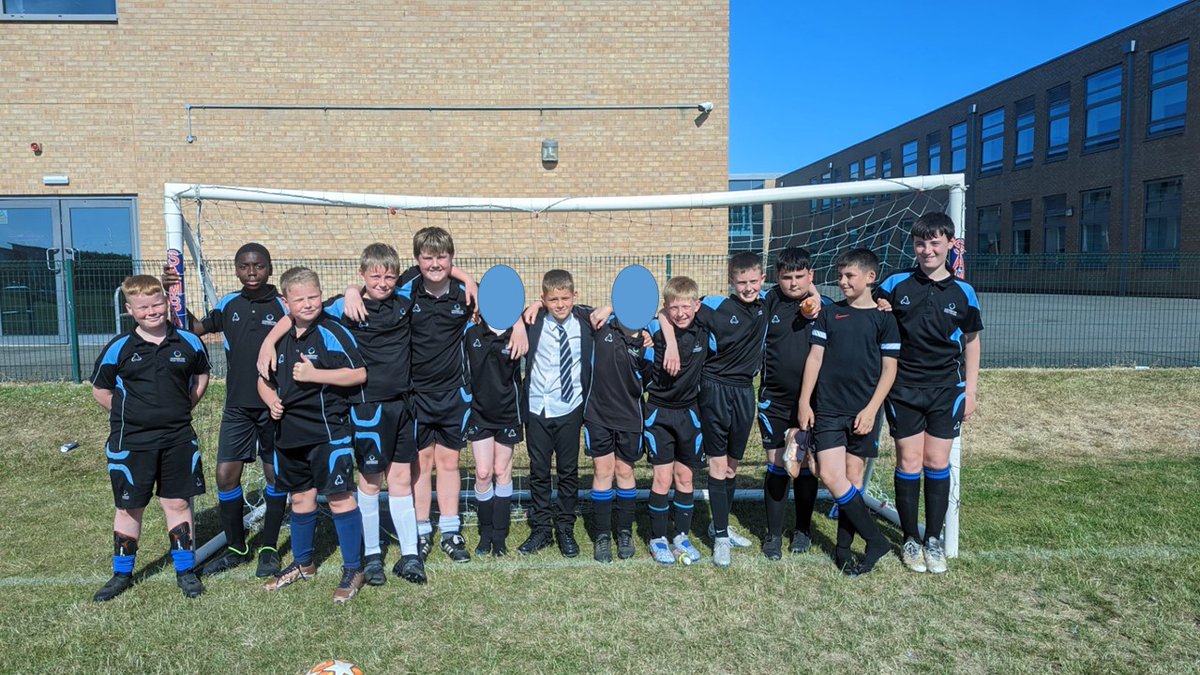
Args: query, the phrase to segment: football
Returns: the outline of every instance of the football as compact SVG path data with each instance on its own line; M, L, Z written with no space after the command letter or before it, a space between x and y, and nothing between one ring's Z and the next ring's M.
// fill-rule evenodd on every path
M808 319L813 319L817 317L820 311L821 303L819 296L814 295L810 295L801 302L800 309L804 317Z
M338 659L333 659L324 661L315 665L307 671L309 675L363 675L364 671L358 666L350 662Z

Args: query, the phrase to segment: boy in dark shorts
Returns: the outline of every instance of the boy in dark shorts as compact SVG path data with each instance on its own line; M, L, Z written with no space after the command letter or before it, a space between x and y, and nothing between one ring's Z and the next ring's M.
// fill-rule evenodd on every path
M346 329L323 312L320 279L314 271L297 266L281 276L281 289L293 326L278 344L277 369L272 379L259 379L258 390L275 423L275 464L277 485L292 495L291 538L293 561L264 586L270 592L313 577L317 570L313 560L313 543L316 526L318 493L327 497L343 558L343 574L333 597L334 604L347 604L364 584L361 559L362 519L352 489L354 478L352 431L349 418L351 401L361 402L367 373L354 339Z
M804 553L811 544L811 523L817 492L817 480L803 463L803 454L808 450L810 435L805 433L796 434L799 393L809 349L811 331L822 305L831 301L820 297L813 284L813 271L809 252L801 248L786 248L778 254L775 265L777 285L767 293L764 303L768 320L763 354L757 418L766 458L766 472L763 491L768 532L762 543L762 552L767 559L778 560L782 557L782 529L789 479L784 454L790 432L799 455L792 463L795 507L795 526L789 547L790 553ZM817 311L804 311L815 306Z
M514 330L524 328L518 325L502 331L491 327L481 318L478 323L469 324L465 338L472 393L471 409L467 430L475 461L475 490L479 531L479 541L474 552L479 556L491 555L502 557L507 555L507 540L511 519L513 446L523 440L524 435L519 393L520 389L520 357L515 357L509 343Z
M703 467L701 426L697 401L701 373L708 346L708 333L693 320L700 304L698 286L692 278L677 276L668 280L663 289L663 313L672 326L681 360L678 375L668 374L663 366L666 344L658 319L653 320L647 330L652 336L653 346L645 350L644 358L653 365L644 385L647 393L643 433L648 459L654 471L648 505L651 524L650 550L655 560L662 564L672 564L679 558L689 565L702 557L689 538L694 503L693 486L694 473ZM668 546L668 511L673 509L674 531ZM672 482L674 486L674 499L668 503Z
M643 331L628 329L614 317L609 317L592 334L594 347L592 387L584 403L584 426L585 454L593 460L592 502L595 530L594 543L594 560L605 563L612 562L612 518L615 500L618 557L624 561L635 554L632 531L637 493L634 466L642 451L642 370L645 366Z
M166 296L159 279L146 274L126 278L122 285L127 310L137 324L134 329L109 341L97 359L91 379L93 397L110 415L110 433L105 449L116 511L113 523L113 577L93 596L96 603L111 600L133 585L132 577L145 508L155 487L165 518L178 584L186 598L198 597L204 589L194 570L193 514L190 499L206 491L191 411L207 390L209 363L203 344L195 334L174 328L170 321Z
M980 354L980 332L983 328L977 294L969 284L955 277L946 266L947 254L955 238L954 222L944 213L926 213L914 223L911 236L918 267L892 275L881 284L877 294L882 306L889 305L899 325L902 341L897 378L885 407L897 452L895 478L896 505L905 539L900 556L907 567L917 572L945 573L947 569L942 533L949 502L950 486L950 452L962 426L975 411ZM917 524L922 470L925 478L925 536L922 542Z
M276 489L273 462L273 426L267 409L258 394L254 362L266 336L287 312L275 286L268 283L272 272L271 255L265 247L257 243L247 243L238 249L234 259L235 273L242 286L241 291L225 295L201 322L191 317L190 324L195 335L222 333L227 365L225 406L222 415L218 445L216 477L219 502L219 516L226 539L226 551L205 564L201 572L204 576L215 575L251 560L243 518L243 496L241 482L244 465L261 459L266 480L265 511L260 541L256 577L271 577L280 570L278 539L287 500L286 492ZM179 280L173 268L165 265L163 283L168 288Z
M878 311L870 292L879 270L878 258L869 249L851 249L837 258L838 284L846 298L824 309L811 331L811 347L805 366L798 407L799 429L813 431L819 476L839 506L835 564L850 576L869 572L891 548L869 511L861 493L866 460L878 455L879 411L895 378L901 336L892 315ZM856 531L866 542L865 558L857 567L851 563L850 548Z

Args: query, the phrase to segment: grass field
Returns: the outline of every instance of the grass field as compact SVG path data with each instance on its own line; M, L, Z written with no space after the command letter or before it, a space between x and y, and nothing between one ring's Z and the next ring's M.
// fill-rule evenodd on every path
M356 661L370 673L425 671L480 672L808 672L838 667L869 672L963 671L1200 672L1200 508L1193 495L1200 486L1200 370L1009 371L984 371L979 414L966 429L963 472L962 555L944 578L908 573L893 558L866 578L840 577L826 555L835 523L816 518L818 551L769 563L755 549L735 551L733 567L721 571L705 561L689 568L659 567L649 560L642 539L636 559L607 566L592 563L583 521L577 528L585 554L568 562L551 549L531 558L452 565L438 552L431 557L429 585L418 588L393 579L382 589L367 589L347 607L334 607L329 600L340 569L336 555L325 560L318 579L278 595L263 593L247 569L206 580L208 592L196 601L184 601L174 584L161 513L150 507L137 568L141 584L114 602L95 606L90 595L109 577L111 502L102 450L106 423L85 387L66 385L0 385L0 617L0 672L221 672L294 673L328 657ZM734 518L758 540L762 526L760 504L738 503ZM743 474L761 478L761 448L752 448ZM318 549L332 549L332 526L320 524ZM212 517L201 519L201 540L215 533ZM57 447L71 439L82 447L64 457ZM707 526L706 507L697 508L697 530ZM518 525L509 542L514 548L527 533ZM209 406L219 404L221 392L214 388ZM639 535L648 523L639 511Z

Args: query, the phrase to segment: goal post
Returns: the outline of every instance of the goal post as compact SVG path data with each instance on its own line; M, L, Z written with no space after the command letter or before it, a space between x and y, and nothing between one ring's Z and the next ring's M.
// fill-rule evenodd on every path
M277 255L276 263L297 262L350 276L359 248L374 240L390 242L403 252L416 224L443 224L457 239L476 230L495 230L512 242L511 250L536 250L535 243L548 239L550 254L515 254L476 244L472 256L457 255L455 263L510 264L525 278L527 290L537 286L530 281L550 266L572 265L582 277L607 275L626 263L641 262L658 274L696 276L703 291L722 294L730 208L772 204L770 239L755 240L753 249L762 254L765 270L774 251L789 245L804 245L824 261L847 247L866 246L890 260L912 264L905 225L930 208L945 212L954 221L959 239L966 239L965 175L944 174L723 192L603 197L494 197L401 195L178 183L164 185L164 211L168 259L186 281L169 290L174 314L186 316L187 302L202 301L205 311L218 303L218 290L232 292L233 273L215 275L238 245L255 238L272 247L278 238L293 237L293 231L319 223L323 234L344 243L335 262L327 252L319 256ZM946 554L953 557L959 552L961 441L956 439L951 450L951 495L945 526ZM899 522L883 481L875 480L875 490L865 490L868 506L895 524ZM719 249L699 257L677 243L692 240L713 241L713 227L722 227ZM628 223L649 235L644 244L626 242L628 235L614 224ZM607 286L613 277L587 280L595 286ZM612 230L607 239L595 240L601 230ZM678 217L655 215L682 212ZM486 269L471 269L478 277Z

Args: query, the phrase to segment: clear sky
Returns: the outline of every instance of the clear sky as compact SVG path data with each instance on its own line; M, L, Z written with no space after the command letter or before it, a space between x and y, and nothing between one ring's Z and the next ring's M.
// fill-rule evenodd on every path
M729 173L786 173L1155 14L1182 3L1178 0L1019 0L978 2L859 0L730 0L730 108Z

